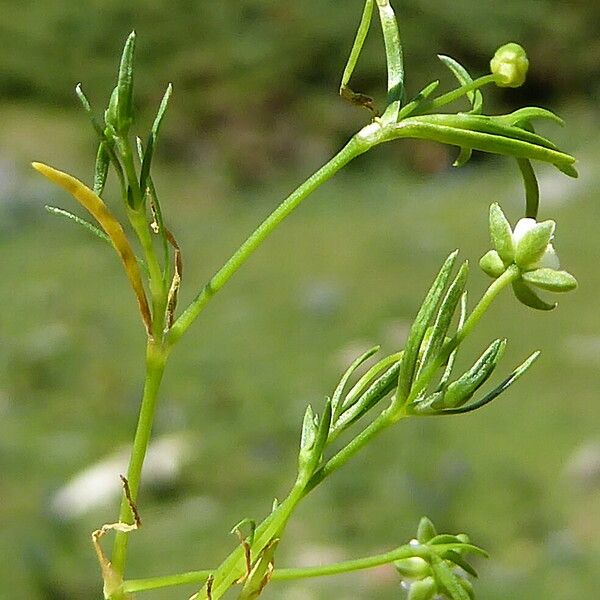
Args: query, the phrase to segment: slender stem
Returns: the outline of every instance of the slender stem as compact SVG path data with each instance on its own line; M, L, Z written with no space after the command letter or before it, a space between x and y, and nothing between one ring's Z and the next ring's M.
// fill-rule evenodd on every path
M210 300L225 284L255 251L269 234L310 194L347 164L354 158L368 149L367 145L354 136L341 151L302 184L275 209L247 239L231 257L211 279L174 324L170 330L168 338L170 344L174 343L179 339L201 312Z
M296 506L304 495L304 487L296 484L288 496L271 515L266 518L256 529L252 546L252 551L255 556L259 554L271 540L280 536ZM213 582L211 600L219 600L236 581L244 574L246 565L243 547L238 546L221 564L213 574ZM190 600L207 600L207 594L205 588L193 596Z
M470 92L480 88L491 83L495 83L495 75L489 74L478 78L470 83L440 96L432 100L424 102L421 108L414 111L414 114L421 114L425 112L429 112L434 111L446 105L459 99ZM400 117L403 116L401 112Z
M307 495L311 491L328 476L343 465L372 439L394 422L390 417L388 410L385 410L358 435L314 473L305 488L304 495Z
M168 354L166 349L150 340L147 345L146 360L146 373L143 396L128 469L127 475L132 501L136 501L140 485L142 468L152 430L156 401ZM124 572L126 558L128 537L125 533L117 532L114 544L112 558L112 566L115 571L122 576ZM131 510L127 498L122 498L119 517L119 522L132 522Z
M272 573L271 581L285 581L328 576L373 568L384 565L403 559L415 556L415 548L409 545L405 545L386 553L320 566L304 568L285 568L277 569ZM195 583L203 585L213 571L207 570L194 571L167 576L125 581L123 585L124 592L131 593Z

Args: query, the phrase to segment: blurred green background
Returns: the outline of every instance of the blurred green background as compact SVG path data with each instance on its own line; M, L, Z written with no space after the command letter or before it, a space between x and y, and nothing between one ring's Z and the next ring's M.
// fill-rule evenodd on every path
M94 135L74 100L73 87L80 80L99 113L108 99L122 42L132 27L139 33L137 84L138 131L143 134L169 80L176 89L165 124L155 177L170 225L184 250L185 271L182 306L280 199L335 151L368 117L335 96L339 78L360 15L361 2L250 0L231 2L177 0L3 1L0 29L0 243L3 283L0 325L0 599L99 599L99 579L88 533L116 517L117 498L106 491L114 483L119 454L132 437L141 385L143 336L119 263L100 241L43 211L47 201L73 210L72 201L32 174L27 162L41 159L90 181L95 151ZM600 328L598 314L599 128L600 3L590 1L519 0L502 2L404 0L398 3L411 94L433 78L450 83L435 53L451 54L482 75L496 46L511 39L526 45L532 62L529 80L522 90L486 90L487 110L497 112L533 102L559 112L569 123L564 131L547 131L579 159L580 178L573 182L545 165L538 168L543 196L541 216L558 220L557 247L564 266L577 275L581 286L551 314L534 314L505 294L469 344L463 360L472 360L492 337L509 337L506 372L537 347L544 351L540 362L514 389L486 409L462 418L406 422L384 435L307 500L293 520L279 556L278 565L316 564L389 550L413 536L419 516L427 513L442 531L466 531L493 556L481 564L477 595L485 600L567 600L596 597L600 559L600 407L598 403ZM510 160L479 156L461 171L451 170L452 150L414 141L374 149L325 186L277 231L212 304L174 353L167 374L157 418L154 472L139 501L145 527L131 538L130 575L139 577L212 566L236 544L227 531L243 517L263 518L274 496L284 496L293 476L300 423L306 403L320 404L352 357L377 342L388 352L397 350L433 274L447 253L458 246L473 265L488 247L486 220L489 203L499 201L514 220L521 214L523 201L516 168ZM263 597L296 600L401 598L402 592L391 568L344 577L270 587ZM385 70L376 27L357 72L356 88L382 98ZM148 598L185 598L194 588L148 593ZM487 279L473 268L471 302L484 288ZM67 483L95 465L96 469L77 489Z

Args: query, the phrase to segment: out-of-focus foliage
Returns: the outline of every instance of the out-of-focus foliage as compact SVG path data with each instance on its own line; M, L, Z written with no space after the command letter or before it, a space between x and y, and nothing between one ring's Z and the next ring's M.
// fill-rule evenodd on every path
M168 131L171 156L205 156L215 150L229 158L239 174L267 174L270 161L281 162L299 150L290 148L289 140L294 134L324 145L334 143L356 125L356 110L335 97L336 88L361 10L362 1L282 0L246 0L235 2L211 2L207 0L92 0L84 2L4 0L0 32L0 100L25 99L53 105L74 105L72 90L80 79L99 110L107 100L108 82L114 78L114 58L128 32L134 28L140 33L137 88L138 108L149 115L160 99L161 86L173 80L177 101L173 103ZM484 72L495 48L509 40L525 44L532 63L527 88L518 95L531 95L538 101L596 93L593 75L600 65L600 42L595 24L600 22L600 3L581 0L565 3L554 0L512 0L482 4L474 0L400 0L397 5L405 47L409 94L442 72L435 53L451 53L475 71ZM358 69L357 88L370 93L384 92L380 85L384 78L380 35L374 27ZM234 129L238 135L225 139L220 132ZM199 135L188 135L194 128Z

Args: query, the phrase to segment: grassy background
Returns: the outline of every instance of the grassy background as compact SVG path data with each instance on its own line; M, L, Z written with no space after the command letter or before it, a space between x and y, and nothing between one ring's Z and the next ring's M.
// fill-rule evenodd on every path
M168 485L144 488L140 503L145 528L131 538L131 575L142 576L212 566L236 544L227 531L244 516L262 518L274 497L285 495L293 473L301 419L306 404L320 405L353 355L378 342L389 352L397 350L433 274L447 253L458 246L473 265L471 303L488 283L474 265L488 247L486 220L488 204L498 200L515 220L522 211L522 195L513 163L502 159L478 161L457 172L447 168L448 155L437 147L414 145L379 147L325 186L279 229L210 306L176 350L166 375L155 435L185 438L189 452L180 475ZM442 531L465 531L492 553L492 560L482 563L477 592L484 600L548 598L564 600L594 596L600 560L600 460L597 401L600 331L595 296L600 283L597 266L598 174L597 112L582 90L545 104L562 110L570 125L559 142L579 157L582 177L573 183L545 166L539 169L544 201L541 216L558 220L557 247L564 266L577 275L582 287L551 314L532 313L505 293L468 346L463 365L494 337L508 336L505 372L536 348L544 350L537 365L514 389L486 409L466 417L405 422L383 436L306 501L291 524L279 556L278 565L314 564L388 550L412 537L419 517L427 513ZM5 93L0 129L0 249L3 260L0 362L0 583L0 598L71 599L98 597L98 576L88 532L116 515L116 502L105 503L77 518L60 521L50 508L53 495L70 478L131 440L140 394L143 338L132 298L115 258L103 244L77 228L46 215L41 205L49 201L72 209L71 201L28 172L29 159L45 160L88 179L95 150L84 117L54 102ZM182 306L277 202L325 158L335 143L292 120L278 163L268 151L257 165L251 162L255 145L227 120L210 119L221 143L171 156L187 118L199 128L204 120L179 108L161 155L156 177L168 219L184 250L185 272ZM301 584L273 584L264 597L296 600L397 598L402 594L391 568L362 574ZM332 92L328 100L303 98L303 112L315 109L334 139L360 125L361 114L339 104ZM148 598L184 598L189 590L149 593ZM218 82L239 82L239 72L225 72ZM188 145L202 138L201 131L187 131ZM145 70L146 86L155 83L152 64ZM269 130L269 123L256 118L256 132ZM337 24L348 39L355 25ZM84 77L71 66L71 82ZM100 76L106 90L113 75ZM235 163L244 154L251 167ZM336 88L332 80L314 86Z

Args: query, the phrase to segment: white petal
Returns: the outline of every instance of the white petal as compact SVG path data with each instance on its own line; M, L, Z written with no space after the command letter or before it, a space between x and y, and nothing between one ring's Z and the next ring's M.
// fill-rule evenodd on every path
M531 218L521 218L517 223L514 229L513 234L513 240L515 247L519 243L526 233L535 227L537 223L535 219Z
M539 268L548 268L556 270L560 269L560 264L559 259L554 248L552 244L548 244L545 252L538 265Z

